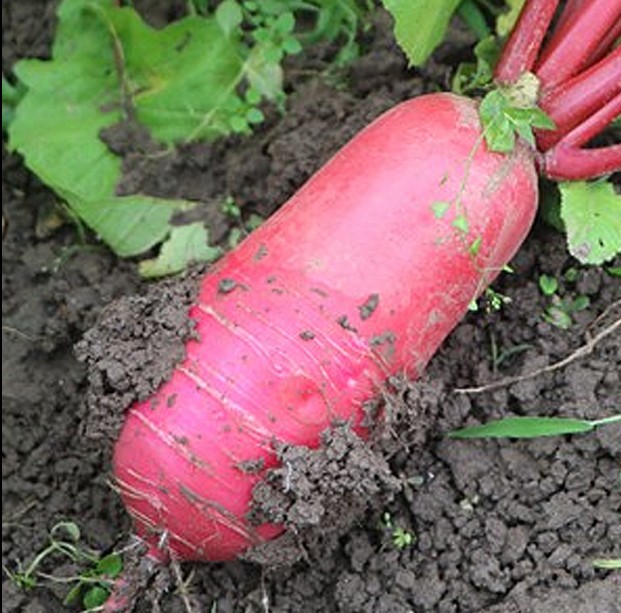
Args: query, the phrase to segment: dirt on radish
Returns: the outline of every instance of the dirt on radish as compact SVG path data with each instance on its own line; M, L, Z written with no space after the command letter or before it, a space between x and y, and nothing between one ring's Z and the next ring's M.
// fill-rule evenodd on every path
M517 274L502 277L498 288L513 300L501 312L472 314L458 328L432 362L423 381L408 386L397 382L387 397L389 420L371 448L362 449L340 428L317 456L295 448L281 451L287 459L263 496L263 510L297 517L300 530L256 553L254 561L183 567L184 576L194 570L188 593L197 611L259 611L290 612L511 611L614 611L621 598L618 576L591 568L593 557L619 557L618 486L619 428L603 429L589 436L520 443L449 441L442 434L461 425L469 413L486 420L510 412L522 414L580 414L593 419L611 413L620 392L621 341L610 337L590 356L561 371L480 396L455 396L451 389L492 379L491 340L502 349L529 345L497 365L501 373L514 374L558 360L583 343L586 328L621 296L619 283L597 269L582 270L574 288L592 299L570 330L561 330L542 320L546 299L536 287L539 274L557 274L572 265L561 237L540 224L513 262ZM146 340L137 315L152 307L149 322L164 332L154 346L174 359L191 326L163 300L156 304L131 267L100 250L82 250L63 261L57 259L76 239L69 226L49 236L42 211L55 200L26 173L16 159L3 154L3 197L10 230L3 246L3 454L3 564L9 569L39 552L50 527L61 518L77 521L90 545L107 551L124 546L130 523L107 482L108 446L83 436L86 421L87 373L75 358L73 348L104 309L118 325L116 339ZM191 186L205 202L218 202L219 195L232 192L241 203L267 216L361 126L395 102L442 81L451 69L440 58L460 55L453 45L441 51L430 75L408 76L387 31L380 30L367 54L352 69L353 88L344 92L312 81L291 97L289 113L249 140L187 150L178 158L165 188L180 195ZM2 584L5 611L62 611L66 587L55 583L23 593L4 575ZM16 57L29 52L12 41L31 41L43 27L33 4L22 3L37 20L5 23L6 30L25 29L7 45ZM105 401L122 405L125 382L113 376L101 389ZM178 594L161 595L163 611L183 610ZM153 371L148 363L144 372L130 374L155 383L171 365ZM148 595L159 595L159 580L147 587L139 610L151 610ZM396 528L413 535L415 542L403 548L395 543ZM345 502L332 492L316 493L340 479ZM190 300L188 285L172 288L181 301ZM112 347L110 329L92 340ZM131 170L146 189L151 179L140 179L138 163ZM72 569L52 566L45 571L71 574ZM287 462L299 470L288 478ZM358 473L361 463L369 467L364 477Z

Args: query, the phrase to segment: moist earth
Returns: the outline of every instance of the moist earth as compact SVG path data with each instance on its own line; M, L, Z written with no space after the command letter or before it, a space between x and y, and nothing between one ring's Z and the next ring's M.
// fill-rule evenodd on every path
M228 612L477 613L597 613L621 611L621 574L592 567L593 558L621 558L620 488L621 428L612 425L588 434L526 441L459 441L446 437L456 427L508 415L562 415L597 419L617 412L621 388L621 336L611 335L566 367L489 392L463 395L454 390L532 371L562 359L621 316L621 286L601 269L583 269L567 255L562 236L539 222L512 264L514 274L501 276L495 288L511 300L501 310L470 313L437 353L421 382L391 380L375 404L385 415L369 444L362 443L342 423L325 434L323 447L316 451L292 447L279 449L282 462L256 493L255 516L276 518L290 526L285 536L241 560L225 564L187 564L147 581L136 610ZM26 171L20 160L3 149L3 216L8 223L3 252L3 611L36 613L80 609L62 604L68 585L43 579L31 590L19 589L9 573L30 562L46 545L50 529L61 519L78 523L84 544L103 553L118 550L130 543L131 526L109 481L109 440L119 423L119 408L145 395L168 375L193 330L184 314L196 288L193 275L155 286L139 279L134 262L120 261L89 236L87 241L59 216L57 198ZM443 89L468 37L456 27L424 71L409 71L392 41L387 18L381 15L364 42L365 53L337 80L324 74L331 49L317 48L300 71L291 69L287 86L291 92L284 117L269 111L267 123L250 139L231 138L215 144L186 146L155 163L148 154L154 145L132 126L120 126L106 134L106 141L124 156L124 178L118 190L197 199L215 241L226 239L231 223L219 206L231 194L245 215L268 216L361 127L394 103L427 90ZM48 55L54 20L49 2L3 3L3 68L6 75L17 58ZM563 293L589 296L590 308L575 314L568 330L556 327L542 317L550 301L538 289L539 274L560 275L570 267L579 268L577 281L562 281ZM50 558L40 569L64 578L77 570L61 558ZM153 10L152 21L163 23L172 13Z

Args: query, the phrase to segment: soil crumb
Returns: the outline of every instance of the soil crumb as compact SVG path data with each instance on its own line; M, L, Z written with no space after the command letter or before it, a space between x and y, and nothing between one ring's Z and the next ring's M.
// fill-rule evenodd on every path
M127 408L134 402L145 400L170 377L175 367L185 356L185 342L196 337L195 322L189 317L188 312L198 292L200 271L196 270L179 279L167 280L149 286L143 295L123 297L102 312L96 325L87 332L74 349L78 360L85 363L88 369L88 385L85 416L83 423L84 434L90 438L104 438L110 441L116 440Z

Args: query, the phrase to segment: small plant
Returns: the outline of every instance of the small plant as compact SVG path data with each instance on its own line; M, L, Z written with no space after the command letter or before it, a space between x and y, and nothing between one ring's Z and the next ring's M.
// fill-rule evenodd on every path
M475 312L479 311L481 305L483 305L484 311L487 313L495 312L501 310L503 307L511 302L511 298L497 291L490 287L487 287L479 301L473 300L469 306L469 310Z
M528 343L520 343L515 345L505 346L499 346L496 336L492 331L489 338L490 346L490 359L493 373L497 373L503 363L512 357L530 349L532 345Z
M41 579L48 581L72 585L64 600L65 606L79 601L88 611L101 606L106 601L110 594L111 581L120 575L123 569L123 563L120 554L115 552L103 556L79 544L81 537L80 529L74 522L62 521L53 526L49 534L49 544L35 556L33 560L25 567L19 566L15 572L5 568L5 572L19 588L26 590L37 587ZM77 565L80 571L76 576L60 577L42 572L40 568L44 561L59 556L64 557Z
M573 323L573 314L586 309L590 305L590 300L588 296L580 294L574 297L569 295L561 297L558 292L560 288L559 281L554 277L544 274L539 277L539 287L542 293L551 299L551 303L546 308L543 315L544 319L553 325L562 329L568 329ZM569 268L563 276L565 281L569 283L574 283L580 273L574 268Z
M390 512L386 511L382 516L382 523L381 521L382 528L389 531L391 535L391 540L395 548L402 550L412 545L416 542L416 535L410 532L401 526L394 525Z

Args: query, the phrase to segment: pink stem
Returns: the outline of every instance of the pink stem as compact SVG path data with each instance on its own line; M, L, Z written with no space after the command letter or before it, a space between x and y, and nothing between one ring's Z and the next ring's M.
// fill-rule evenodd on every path
M556 125L556 129L552 131L540 131L537 142L540 150L545 151L561 139L571 130L621 92L621 47L618 47L602 60L582 73L550 90L546 91L540 100L540 106L549 115Z
M621 18L621 0L585 0L578 10L571 14L562 27L557 30L545 47L535 68L535 72L539 78L544 90L554 87L576 74L583 68L615 22Z
M495 70L495 79L502 84L510 84L515 82L523 73L532 69L536 61L542 43L560 0L527 0L522 10L519 18L504 48Z
M563 30L566 26L570 19L574 19L577 13L581 10L584 4L587 0L566 0L559 16L554 25L554 31L555 33Z
M615 41L621 37L621 19L615 22L609 31L600 43L589 60L590 63L594 63L598 61L608 53L613 47Z
M621 171L621 143L603 147L590 149L582 147L621 114L621 92L603 107L570 132L558 143L544 154L540 161L542 174L549 178L557 180L583 180L614 172Z

